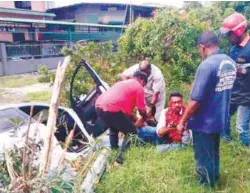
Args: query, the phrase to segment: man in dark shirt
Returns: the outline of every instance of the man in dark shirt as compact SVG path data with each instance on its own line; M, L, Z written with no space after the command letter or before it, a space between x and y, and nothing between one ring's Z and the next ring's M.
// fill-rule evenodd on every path
M216 180L219 176L219 162L220 160L219 155L220 133L224 131L229 115L229 105L231 96L231 92L236 76L236 66L232 59L219 51L218 44L218 36L212 31L205 31L200 36L198 42L200 54L204 59L204 60L199 66L196 72L195 78L190 95L190 99L185 112L181 119L177 128L181 130L185 127L187 120L189 119L187 127L192 130L195 159L197 164L196 169L200 176L200 184L209 184L214 188Z
M233 13L224 20L221 27L221 33L225 35L229 39L232 44L232 46L229 52L229 56L236 62L237 66L237 77L232 91L232 95L230 107L230 114L233 115L237 111L237 121L236 125L239 133L239 137L242 144L249 147L249 133L250 111L250 84L249 86L250 80L250 39L249 34L246 33L247 27L247 22L245 18L242 14L238 13ZM229 118L227 128L224 134L226 138L231 138L230 129L230 120Z

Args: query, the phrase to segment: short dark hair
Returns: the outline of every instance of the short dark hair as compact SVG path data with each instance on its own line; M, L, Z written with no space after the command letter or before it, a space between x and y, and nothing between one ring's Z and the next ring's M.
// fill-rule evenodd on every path
M169 99L171 99L171 97L179 97L183 98L183 95L181 93L177 92L172 92L171 94L170 92Z
M139 70L137 70L133 75L133 77L138 78L139 78L145 81L146 84L147 82L147 80L148 78L146 73Z
M201 33L198 39L198 42L197 43L205 46L218 45L219 41L219 39L217 35L216 35L214 31L205 31Z

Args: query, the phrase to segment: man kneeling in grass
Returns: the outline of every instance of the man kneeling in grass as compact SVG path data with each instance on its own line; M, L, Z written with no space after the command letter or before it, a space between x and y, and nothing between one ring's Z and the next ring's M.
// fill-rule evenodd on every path
M169 149L173 149L177 148L182 147L189 143L190 139L189 132L187 129L180 131L176 128L185 110L185 107L183 103L183 95L177 92L175 92L170 94L169 99L169 103L168 108L164 109L161 113L159 121L156 128L155 127L145 126L140 125L140 121L139 121L135 124L139 127L138 132L138 134L141 139L146 142L152 142L157 144L157 150L161 152L163 152Z

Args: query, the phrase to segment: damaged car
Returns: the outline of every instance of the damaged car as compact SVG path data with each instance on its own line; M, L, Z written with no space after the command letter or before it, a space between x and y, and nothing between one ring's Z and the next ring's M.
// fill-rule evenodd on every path
M100 120L95 111L95 102L98 96L104 92L109 88L108 84L102 80L86 61L82 60L73 73L70 85L70 98L71 108L59 107L56 122L56 132L54 133L53 154L53 165L57 165L60 156L58 154L62 153L64 144L71 130L75 128L73 139L67 149L67 159L73 159L80 155L87 155L96 144L96 138L101 138L106 140L108 135L104 132L109 128ZM49 105L41 103L22 103L18 104L6 105L0 107L0 154L16 146L23 146L29 125L30 127L29 137L33 137L37 142L42 144L46 136L47 129L46 125L48 120ZM79 96L75 96L75 85L84 83L76 81L76 77L81 75L80 74L81 69L85 71L89 78L93 83L92 88L86 93ZM37 120L40 114L42 114L41 119L38 123ZM30 118L31 110L32 112L32 118Z

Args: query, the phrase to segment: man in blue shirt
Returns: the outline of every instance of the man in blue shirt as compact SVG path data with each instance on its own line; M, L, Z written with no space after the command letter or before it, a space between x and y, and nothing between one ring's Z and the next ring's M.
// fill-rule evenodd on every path
M232 14L225 18L221 26L221 33L225 35L229 39L232 44L232 46L229 52L229 56L236 62L237 66L237 77L232 91L232 95L230 109L230 114L233 115L237 110L237 117L236 126L239 133L239 137L242 144L249 147L249 134L250 112L250 88L249 84L250 80L250 38L246 31L247 31L247 22L245 18L242 14L236 12ZM230 120L229 118L227 128L224 134L225 137L231 139L230 128Z
M224 131L229 115L229 105L231 96L231 92L236 76L236 69L235 64L231 58L219 51L218 44L218 36L212 31L204 31L200 36L198 41L199 51L204 60L199 66L196 72L195 78L190 95L190 99L185 112L177 128L181 130L185 127L187 120L188 122L187 127L192 130L193 136L194 154L197 165L196 164L196 169L200 176L200 184L210 184L210 186L214 188L216 180L219 176L219 167L220 157L219 153L220 133Z

